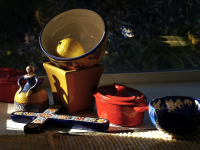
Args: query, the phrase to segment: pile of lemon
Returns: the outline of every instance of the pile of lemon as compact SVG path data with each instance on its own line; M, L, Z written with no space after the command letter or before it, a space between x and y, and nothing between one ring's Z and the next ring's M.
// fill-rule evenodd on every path
M66 58L72 58L80 56L84 54L85 52L85 51L82 45L76 40L72 38L66 38L58 42L58 44L56 48L56 55L57 57Z

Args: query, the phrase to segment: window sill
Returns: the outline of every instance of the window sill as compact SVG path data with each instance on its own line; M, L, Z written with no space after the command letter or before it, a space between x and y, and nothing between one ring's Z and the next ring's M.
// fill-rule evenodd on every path
M140 91L147 97L148 101L148 102L153 99L156 98L166 96L173 96L171 95L180 96L189 96L193 97L200 98L200 70L194 70L192 71L182 71L160 72L154 72L136 73L132 73L110 74L103 74L99 83L99 86L106 85L111 85L114 83L118 83L123 84L128 87L134 88ZM144 120L142 124L133 128L154 128L149 118L149 116L148 111L144 113ZM96 115L96 107L91 113ZM91 111L86 111L86 115L90 115ZM52 97L50 88L48 86L49 92L49 93ZM116 129L128 129L126 128L119 128L119 127ZM46 81L47 86L48 85L48 81ZM46 79L44 80L48 80L47 76ZM80 115L82 114L77 114Z
M134 88L142 92L147 98L148 102L153 99L158 97L175 95L180 96L189 96L193 97L200 98L200 71L185 71L179 72L173 71L175 72L161 72L139 73L133 73L111 74L103 74L100 81L99 86L104 85L109 85L114 83L118 83L123 84L128 87ZM19 123L15 123L10 119L10 115L14 110L13 103L0 103L1 123L1 127L0 134L23 134L23 126L26 124ZM149 118L148 110L144 114L144 119L141 125L129 128L125 127L111 126L111 130L118 130L141 129L155 129ZM53 104L53 98L50 86L49 85L48 77L43 77L44 81L42 85L47 92L50 100L50 104ZM94 110L84 111L75 114L78 115L92 116L96 116L96 109L94 106ZM79 131L83 132L82 130L68 129L64 129L60 130L58 128L57 132L75 132ZM47 130L53 130L55 129L51 128Z

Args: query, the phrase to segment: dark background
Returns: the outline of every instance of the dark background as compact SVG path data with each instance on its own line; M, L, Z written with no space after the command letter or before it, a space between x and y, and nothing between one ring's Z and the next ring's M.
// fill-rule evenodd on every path
M0 67L12 67L17 69L24 70L27 65L32 65L36 67L36 71L38 75L44 75L46 74L43 68L42 63L49 60L42 52L39 46L38 38L41 30L47 22L50 19L61 12L76 8L82 8L91 9L101 14L107 22L108 30L108 42L107 51L100 63L104 65L105 69L104 73L125 72L151 71L166 70L200 69L200 57L199 44L193 45L188 38L188 34L196 35L197 40L199 39L200 15L200 0L16 0L0 0ZM186 46L172 46L171 43L178 42L180 40L188 45ZM174 38L173 42L168 38L160 38L160 36L180 37L182 38ZM167 43L163 43L163 41L170 41Z

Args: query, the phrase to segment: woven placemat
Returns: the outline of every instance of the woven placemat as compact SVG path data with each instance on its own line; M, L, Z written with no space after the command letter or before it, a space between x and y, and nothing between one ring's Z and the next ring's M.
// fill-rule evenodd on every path
M107 150L114 149L114 150L118 149L123 150L121 149L140 150L157 150L155 149L162 150L191 150L189 149L196 150L200 150L200 137L187 140L179 140L173 139L164 135L159 131L155 130L156 131L143 131L124 133L113 134L109 133L89 133L73 134L71 135L67 134L63 134L53 133L49 131L42 134L22 135L0 135L0 150L90 150Z

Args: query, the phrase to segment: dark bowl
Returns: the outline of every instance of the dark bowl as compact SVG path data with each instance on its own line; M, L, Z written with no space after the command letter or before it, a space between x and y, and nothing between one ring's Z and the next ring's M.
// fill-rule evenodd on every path
M164 132L165 134L177 139L188 139L196 137L200 135L200 99L194 98L195 97L179 96L165 96L167 97L162 97L151 100L149 104L149 116L151 121L155 127L159 130Z

